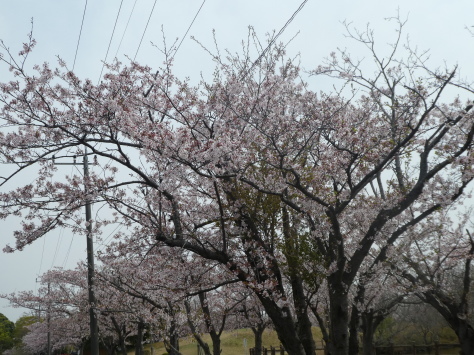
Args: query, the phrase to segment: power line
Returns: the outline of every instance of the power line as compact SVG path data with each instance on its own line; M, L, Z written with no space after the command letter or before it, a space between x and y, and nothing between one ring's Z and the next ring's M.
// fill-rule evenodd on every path
M206 1L207 0L204 0L201 5L193 19L191 23L186 31L186 32L180 42L177 48L173 57L176 55L180 47L187 35L190 29L195 21L201 10L203 6Z
M118 11L113 29L111 36L106 54L101 71L98 82L99 83L102 76L103 70L105 66L105 62L106 62L109 51L116 27L116 26L120 13L123 2L123 0L121 0L120 6Z
M142 41L146 32L148 26L152 15L156 4L157 0L155 0L152 8L146 25L140 41L134 58L134 62L136 58L138 53L141 46Z
M268 45L262 52L259 56L253 63L250 68L246 71L241 79L243 80L250 72L261 59L270 48L284 31L289 24L293 21L296 16L303 8L307 2L309 0L304 0L290 18L280 30L274 38L270 41Z
M54 255L52 261L50 269L52 269L54 266L58 252L58 251L60 247L62 242L63 228L61 228L58 238L56 247Z
M116 52L115 57L117 57L120 48L126 32L128 28L129 23L135 8L135 6L137 2L137 0L135 0L134 4L130 13L126 26L122 36L118 47Z
M41 272L43 261L45 245L46 238L44 236L43 238L43 246L42 250L40 263L39 270L37 275L39 276Z
M74 71L75 65L76 60L79 46L79 44L82 32L85 15L87 6L87 0L86 0L84 9L83 14L80 30L78 41L77 43L75 55L73 65L72 71Z
M98 251L102 251L107 245L106 243L113 237L117 234L114 234L119 231L123 226L122 224L118 224L114 229L106 238L102 240L102 244L98 249Z
M63 263L62 267L65 268L65 266L68 260L68 258L70 254L71 249L74 238L72 235L69 247L64 260Z

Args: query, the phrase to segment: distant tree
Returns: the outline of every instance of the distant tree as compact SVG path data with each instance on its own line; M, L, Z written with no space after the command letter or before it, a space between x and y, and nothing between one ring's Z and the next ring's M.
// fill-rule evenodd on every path
M354 291L356 291L352 302L350 344L350 354L355 355L359 353L359 331L362 330L362 347L364 355L371 355L373 351L374 338L376 329L394 310L405 297L407 292L396 283L394 278L387 275L387 269L380 268L377 275L363 275L369 279L361 278L358 281Z
M6 350L11 349L14 345L14 336L15 324L11 321L4 315L0 313L0 353L1 353Z
M404 257L394 269L400 277L400 282L405 282L405 287L410 288L419 299L436 309L456 334L461 345L461 353L467 355L474 353L474 319L472 315L472 306L474 302L474 273L472 269L472 260L474 256L474 238L469 230L471 213L469 211L454 215L454 211L447 210L435 220L430 219L411 231L409 247L397 250Z
M13 334L14 347L17 353L25 352L23 341L23 337L29 332L29 326L38 321L38 317L29 315L22 315L15 323L15 328Z
M262 306L258 301L253 294L247 291L247 296L240 309L239 308L240 316L244 317L246 321L244 324L251 329L254 335L255 340L254 355L261 355L263 348L263 336L264 330L268 328L273 327L272 323Z

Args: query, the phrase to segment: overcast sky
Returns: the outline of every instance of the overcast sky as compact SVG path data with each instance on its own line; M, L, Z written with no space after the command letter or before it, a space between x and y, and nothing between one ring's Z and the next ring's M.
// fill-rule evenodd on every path
M159 67L164 58L157 47L163 49L163 33L169 45L177 38L179 44L202 4L201 9L175 57L175 72L182 77L190 77L193 82L197 82L201 73L206 77L213 71L212 59L191 36L210 49L214 48L213 29L221 50L239 51L241 40L246 39L250 25L263 40L266 33L277 32L285 25L301 4L303 0L205 0L157 0L88 0L77 55L76 51L86 0L0 0L0 39L16 54L26 40L33 19L33 36L38 43L28 62L29 67L46 61L55 66L59 55L71 68L76 57L75 72L82 78L90 78L97 83L110 42L108 62L117 54L120 60L126 61L126 55L152 67ZM352 22L353 26L363 30L369 22L374 31L377 43L382 47L395 38L394 23L388 23L383 19L400 14L400 18L408 20L405 30L413 46L431 51L431 62L434 66L447 64L451 66L459 64L463 76L474 79L474 39L465 27L474 26L474 0L411 0L407 1L355 0L326 1L308 0L278 40L285 43L298 34L288 47L290 55L301 54L302 65L307 69L315 68L330 52L340 48L348 48L362 59L368 55L360 47L346 38L343 21ZM36 276L55 266L73 268L78 261L85 258L85 239L72 236L68 230L58 230L21 252L10 254L1 253L0 294L24 290L36 290ZM7 243L14 244L12 233L16 226L14 220L7 223L0 220L0 251ZM8 303L0 299L0 311L14 322L25 310L9 308ZM9 78L8 67L0 64L0 81ZM312 90L319 90L317 81L312 83ZM144 31L151 12L151 17L146 32ZM65 174L73 167L63 169ZM115 31L111 41L115 22Z

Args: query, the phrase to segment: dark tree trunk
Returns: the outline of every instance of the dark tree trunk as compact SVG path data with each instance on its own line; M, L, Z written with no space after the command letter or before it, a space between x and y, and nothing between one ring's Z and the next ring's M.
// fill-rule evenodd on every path
M373 346L374 342L374 335L377 328L382 322L389 314L389 310L402 299L398 297L391 302L388 307L377 311L371 310L362 313L362 320L363 342L363 355L370 355L374 354L374 350Z
M317 309L317 305L313 305L315 306L311 306L311 309L318 322L322 334L322 338L327 347L330 342L329 333L327 327L327 323L321 316L318 312Z
M329 312L330 316L330 341L328 355L349 355L349 336L348 327L349 323L348 300L347 291L342 288L344 287L334 287L329 290L330 310Z
M308 313L308 306L305 300L302 279L298 276L292 274L291 279L292 286L294 303L297 320L297 329L299 338L305 350L306 355L316 355L316 346L313 338L312 331L312 324L309 318Z
M135 354L138 355L143 355L143 341L145 325L142 321L139 321L137 327L137 332L135 348Z
M181 355L181 354L179 350L179 335L176 328L176 323L173 319L169 330L169 342L165 343L165 347L169 355Z
M187 314L188 322L188 324L193 335L201 349L204 351L204 355L211 355L211 353L208 345L202 338L196 328L194 323L191 318L191 307L188 301L187 300L184 302Z
M253 327L251 328L254 334L255 340L254 355L260 355L262 354L263 334L265 327L259 326L257 327Z
M316 348L312 333L312 324L309 318L308 312L309 306L305 297L300 265L301 261L299 257L299 242L298 233L291 227L290 218L287 208L282 208L283 222L283 233L285 240L285 254L287 258L290 279L293 295L293 301L297 323L297 331L298 337L305 351L306 355L316 355Z
M467 298L463 300L459 303L455 300L449 297L440 290L431 290L423 294L426 302L433 306L444 318L457 335L461 348L460 355L470 355L474 354L474 328L469 323L468 315L467 308L468 310Z
M126 347L125 342L126 332L125 325L120 326L116 320L112 315L111 319L115 330L118 336L118 344L121 355L127 355Z
M125 337L120 337L119 342L119 346L120 354L123 355L127 355L127 353L125 341Z
M459 323L457 329L455 329L456 334L458 337L461 348L460 355L470 355L474 354L474 331L473 327L469 324L467 319L462 319L457 323Z
M215 332L210 332L211 339L212 341L213 351L213 355L220 355L222 351L221 348L221 344L220 335Z
M220 338L225 322L225 315L223 318L221 327L220 331L216 331L215 327L212 321L211 314L208 304L205 291L198 295L203 313L206 326L208 332L209 332L212 342L213 351L213 355L221 355L221 342Z
M373 351L373 345L374 333L377 325L375 323L373 313L367 312L362 315L363 344L363 355L372 355Z
M351 316L349 326L350 333L349 334L349 354L354 355L358 355L359 353L359 337L358 337L360 317L359 311L355 305L353 305L352 308L351 312Z
M103 338L101 342L104 347L105 347L107 354L108 355L115 355L116 353L116 345L114 341L113 342L113 337L108 337L104 339Z
M304 348L296 330L296 325L289 308L286 306L282 307L278 307L274 301L268 297L265 297L258 293L257 295L269 317L272 321L279 339L281 343L284 347L288 355L306 355Z

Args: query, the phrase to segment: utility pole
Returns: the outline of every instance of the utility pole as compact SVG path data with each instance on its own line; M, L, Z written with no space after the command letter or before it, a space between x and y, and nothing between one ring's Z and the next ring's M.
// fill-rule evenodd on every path
M47 318L47 325L48 329L47 338L47 355L51 355L51 337L50 322L51 318L50 314L51 310L50 295L50 281L48 281L48 299Z
M51 306L50 297L50 281L48 281L47 303L48 305L46 309L47 333L47 355L51 355L51 340L50 319ZM41 304L39 304L38 313L38 322L41 322ZM37 277L35 282L40 282Z
M95 304L96 302L94 290L94 276L95 272L94 261L94 254L92 234L91 213L91 200L86 196L85 207L87 238L87 269L88 291L89 314L90 320L91 355L99 355L98 323L95 311ZM87 180L89 176L89 170L87 149L85 149L82 162L84 173L84 180ZM76 157L74 157L73 163L54 163L57 165L79 165L82 163L76 163ZM87 182L85 182L85 193L88 194Z

